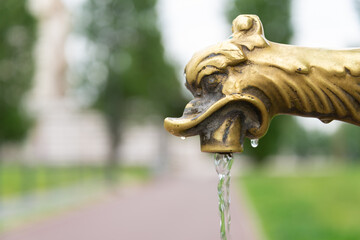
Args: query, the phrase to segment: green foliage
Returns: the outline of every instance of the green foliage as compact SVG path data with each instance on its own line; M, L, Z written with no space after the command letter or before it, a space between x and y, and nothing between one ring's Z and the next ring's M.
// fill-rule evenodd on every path
M266 159L269 156L277 154L296 155L306 159L306 158L310 159L314 156L327 156L329 157L337 151L343 153L344 151L344 142L334 148L334 138L320 131L307 131L302 127L300 126L295 117L287 115L280 115L275 117L271 123L267 133L259 142L259 146L253 149L250 145L250 141L245 142L244 153L252 157L258 164L262 164ZM353 143L345 147L350 152L351 145L355 149L357 145L356 142L351 142ZM347 155L338 153L337 156L343 158L350 157ZM340 139L336 139L336 143Z
M302 174L295 176L280 176L276 177L263 174L255 174L244 177L242 180L251 200L255 207L266 234L269 240L286 240L290 239L295 240L351 240L360 239L360 209L359 205L360 197L360 171L358 166L352 169L340 170L319 173L319 177L313 174Z
M34 165L30 166L15 164L3 164L0 169L0 198L14 197L25 194L50 190L58 188L69 187L86 182L102 182L106 176L107 173L102 166L83 165L81 166L56 166ZM115 166L114 171L117 180L121 180L121 184L130 184L134 182L142 182L148 180L150 176L149 168L139 166L133 167L130 166L126 167Z
M22 139L30 125L30 121L23 108L22 103L24 95L31 85L33 70L32 48L35 41L35 33L36 21L28 12L26 8L26 1L22 0L5 0L0 2L0 15L2 19L0 22L0 110L1 114L0 121L0 144L7 141L13 141Z
M81 27L94 46L94 55L89 61L89 65L101 65L107 77L100 87L96 100L95 106L102 111L112 124L118 123L132 111L144 112L144 114L155 113L162 116L177 115L182 111L184 100L180 92L180 86L173 68L164 57L164 50L161 41L161 36L157 26L157 19L155 6L156 0L109 0L105 1L89 0L86 4L84 10L85 21ZM131 109L131 103L135 99L142 101L142 105L150 106L145 109Z
M360 130L359 126L354 125L350 124L343 124L335 133L333 136L332 148L333 150L332 152L339 158L343 159L347 159L355 161L359 159L360 157Z

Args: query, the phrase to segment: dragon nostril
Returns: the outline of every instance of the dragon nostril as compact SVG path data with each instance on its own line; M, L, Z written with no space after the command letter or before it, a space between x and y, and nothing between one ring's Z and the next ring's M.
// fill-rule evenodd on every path
M201 96L202 94L202 89L198 88L195 93L196 96Z

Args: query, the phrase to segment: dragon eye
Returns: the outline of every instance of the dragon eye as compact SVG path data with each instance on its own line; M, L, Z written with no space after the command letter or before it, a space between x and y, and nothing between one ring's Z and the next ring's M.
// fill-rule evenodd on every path
M207 78L207 82L208 84L212 84L216 82L216 79L214 75L212 75Z
M210 92L214 91L219 84L221 82L226 78L226 74L224 73L217 72L210 75L205 76L202 80L202 86L206 91Z

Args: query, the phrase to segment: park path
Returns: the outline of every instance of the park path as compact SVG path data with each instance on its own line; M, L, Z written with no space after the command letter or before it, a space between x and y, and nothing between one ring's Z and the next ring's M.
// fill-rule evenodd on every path
M43 220L26 225L0 235L0 240L113 240L219 240L219 222L216 191L216 179L183 178L163 178L135 188L124 189L107 194L101 200L83 206L74 210L52 216ZM232 225L231 234L233 240L259 240L260 236L242 198L233 186L231 190L232 198L231 212L232 216Z

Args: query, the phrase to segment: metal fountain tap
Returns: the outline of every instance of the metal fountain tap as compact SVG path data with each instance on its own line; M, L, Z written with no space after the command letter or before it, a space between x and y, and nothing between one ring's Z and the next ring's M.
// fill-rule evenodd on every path
M242 152L245 137L252 139L258 139L265 135L271 120L276 114L286 114L317 118L326 123L336 120L347 122L360 126L360 49L338 50L330 50L295 46L276 43L267 40L264 35L261 21L256 15L240 15L233 22L232 28L233 34L229 39L208 48L195 54L185 68L186 80L185 85L195 98L186 105L182 118L166 118L164 123L165 129L174 135L187 137L200 134L201 152Z

